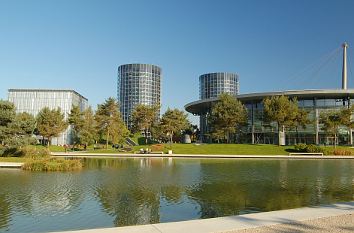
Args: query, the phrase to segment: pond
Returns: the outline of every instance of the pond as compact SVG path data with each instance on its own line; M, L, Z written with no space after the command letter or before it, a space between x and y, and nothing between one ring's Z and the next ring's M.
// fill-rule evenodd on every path
M284 209L354 200L354 160L294 160L268 159L264 160L252 159L206 159L130 158L128 159L84 159L85 168L77 172L32 172L15 169L0 169L0 232L46 232L132 225L198 219Z

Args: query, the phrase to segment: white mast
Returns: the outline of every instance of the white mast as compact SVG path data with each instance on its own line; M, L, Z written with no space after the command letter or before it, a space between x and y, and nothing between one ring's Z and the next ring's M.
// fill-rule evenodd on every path
M343 49L343 59L342 76L342 88L343 90L347 90L347 49L348 45L345 41L342 45Z

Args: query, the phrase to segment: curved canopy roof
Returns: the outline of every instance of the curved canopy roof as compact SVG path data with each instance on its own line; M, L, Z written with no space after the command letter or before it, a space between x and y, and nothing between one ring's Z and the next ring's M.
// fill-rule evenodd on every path
M283 91L269 92L253 93L243 94L237 95L237 99L244 103L250 101L250 102L255 101L260 101L267 97L283 95L291 97L296 97L299 99L323 98L342 98L347 97L354 98L354 89L349 89L345 90L341 89L323 89L319 90L293 90ZM192 102L185 105L185 110L193 114L199 114L204 113L210 108L212 103L217 101L219 98L208 98L210 99L205 99Z

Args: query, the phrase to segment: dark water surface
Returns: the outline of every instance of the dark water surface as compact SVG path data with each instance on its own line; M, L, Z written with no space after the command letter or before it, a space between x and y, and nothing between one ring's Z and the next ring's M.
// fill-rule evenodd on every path
M284 209L354 200L354 160L278 160L216 159L212 160L200 159L144 159L85 159L85 169L78 172L31 172L14 169L0 169L0 232L43 232L144 224L205 218Z

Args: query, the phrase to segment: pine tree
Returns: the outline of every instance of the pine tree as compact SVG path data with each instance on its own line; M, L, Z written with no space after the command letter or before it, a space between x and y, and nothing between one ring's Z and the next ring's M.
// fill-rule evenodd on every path
M47 146L49 146L53 137L58 137L60 133L62 133L66 129L68 125L66 121L64 119L64 115L59 108L51 110L47 107L45 107L38 113L37 118L37 129L39 134L48 140L47 142Z
M231 142L230 141L231 134L235 133L238 127L246 122L247 118L247 111L243 104L233 96L226 93L224 93L219 96L219 101L212 106L210 115L208 121L211 129L210 131L212 137L218 140L222 138L226 139L227 143Z

